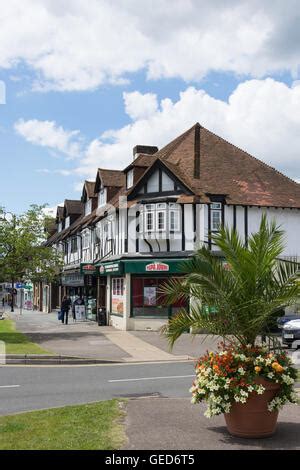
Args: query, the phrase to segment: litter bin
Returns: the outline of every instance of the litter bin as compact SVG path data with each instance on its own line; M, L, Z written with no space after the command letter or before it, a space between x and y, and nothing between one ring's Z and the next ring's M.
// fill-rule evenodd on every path
M104 307L98 309L98 325L101 326L105 326L106 324L106 308L102 308Z

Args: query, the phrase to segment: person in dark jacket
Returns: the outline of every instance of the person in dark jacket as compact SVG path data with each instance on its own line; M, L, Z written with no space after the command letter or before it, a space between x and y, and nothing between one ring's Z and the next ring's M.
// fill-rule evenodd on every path
M71 305L71 300L69 297L65 296L64 296L62 300L61 308L62 316L62 323L68 324L68 316Z

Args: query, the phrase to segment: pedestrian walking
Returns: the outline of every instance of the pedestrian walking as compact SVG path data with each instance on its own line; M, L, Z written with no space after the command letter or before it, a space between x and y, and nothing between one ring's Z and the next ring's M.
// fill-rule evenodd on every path
M68 324L68 316L71 305L71 299L69 298L70 297L64 296L62 300L61 308L62 316L62 323Z

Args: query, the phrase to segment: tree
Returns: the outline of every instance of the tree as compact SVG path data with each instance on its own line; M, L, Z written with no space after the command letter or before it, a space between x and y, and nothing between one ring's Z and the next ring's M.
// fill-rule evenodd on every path
M162 329L172 346L182 333L191 328L194 333L200 330L204 330L209 334L219 335L231 342L236 342L242 345L254 345L259 335L263 332L268 336L269 327L274 320L274 314L278 313L284 308L295 303L299 300L300 290L297 273L299 266L297 262L291 262L280 259L284 247L283 240L284 233L274 222L268 223L265 215L261 220L259 231L251 236L246 247L235 230L222 227L218 233L212 237L215 244L223 254L223 259L217 256L206 247L201 248L190 261L185 263L184 269L187 274L183 280L171 280L163 289L166 296L166 302L171 303L180 299L191 300L189 310L183 309Z
M12 214L9 221L4 209L0 209L0 278L4 281L8 281L12 283L12 312L13 310L13 294L16 281L21 281L31 280L32 282L43 281L49 282L55 278L59 271L62 265L62 259L61 254L51 247L44 246L48 235L47 230L49 226L49 218L44 214L43 209L46 206L31 205L29 210L21 215Z

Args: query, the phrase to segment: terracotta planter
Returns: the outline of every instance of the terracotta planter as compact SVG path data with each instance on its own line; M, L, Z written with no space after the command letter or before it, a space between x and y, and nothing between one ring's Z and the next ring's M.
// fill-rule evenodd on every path
M238 437L249 438L262 438L272 436L276 429L278 415L278 411L274 411L270 412L267 407L269 402L274 398L280 389L280 385L262 378L258 378L256 383L261 384L265 387L265 391L261 396L254 392L250 394L246 404L237 403L233 403L230 413L224 415L228 431L231 434Z

